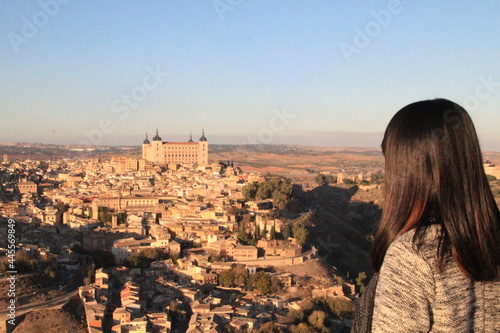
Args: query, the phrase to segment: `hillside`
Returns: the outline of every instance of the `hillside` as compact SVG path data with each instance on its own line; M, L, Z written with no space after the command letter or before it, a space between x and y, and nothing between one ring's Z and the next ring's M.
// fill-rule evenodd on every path
M307 200L317 205L316 213L309 219L303 222L309 229L308 243L315 246L319 251L319 255L327 262L338 269L339 273L353 277L363 271L371 274L369 263L369 253L371 246L371 235L381 216L381 208L380 208L382 193L381 189L376 187L369 189L361 189L357 186L348 187L344 186L340 187L336 186L323 185L315 188L307 193Z
M88 332L83 305L78 297L72 299L60 309L40 310L28 313L22 321L17 326L13 331L13 333L31 333L35 332L54 333L84 333Z

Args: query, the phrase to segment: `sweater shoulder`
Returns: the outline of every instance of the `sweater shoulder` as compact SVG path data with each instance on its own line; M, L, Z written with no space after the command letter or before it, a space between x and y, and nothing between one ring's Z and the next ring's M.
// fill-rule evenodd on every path
M397 238L392 243L389 247L387 252L391 254L417 256L429 263L434 264L437 259L437 250L441 228L439 225L432 225L425 228L423 236L418 245L414 240L416 231L415 229L410 230Z

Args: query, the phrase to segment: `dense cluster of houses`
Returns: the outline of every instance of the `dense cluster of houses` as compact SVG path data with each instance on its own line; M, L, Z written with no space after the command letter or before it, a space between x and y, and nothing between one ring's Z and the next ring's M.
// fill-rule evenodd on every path
M260 295L256 292L239 293L240 289L223 288L217 287L217 274L226 269L230 269L232 265L214 265L211 273L207 273L207 268L202 265L196 266L194 259L179 259L177 263L169 259L151 263L150 267L142 269L131 269L119 266L106 270L100 269L96 271L94 284L79 287L79 295L84 303L90 332L102 332L104 319L108 311L112 317L110 328L112 333L131 332L171 332L174 320L189 333L200 332L222 332L223 326L230 326L237 330L256 329L266 322L279 320L286 317L289 311L299 309L304 300L299 297ZM345 297L354 295L354 285L345 284L334 286L317 286L313 290L314 296ZM268 273L278 277L285 287L295 291L300 287L295 285L293 274L287 273ZM249 270L256 269L249 266Z
M290 309L297 308L302 300L296 297L260 295L251 291L243 297L233 290L227 290L219 286L219 274L237 264L244 264L252 274L260 267L279 265L279 259L291 258L300 262L314 258L310 253L302 257L302 247L297 245L293 238L279 240L269 239L269 233L254 245L243 245L234 237L237 221L233 208L245 208L253 216L253 226L265 230L272 225L278 233L284 226L285 222L270 217L273 204L271 200L248 201L246 207L241 204L243 186L249 182L264 180L259 174L246 174L231 165L214 164L201 166L170 165L168 169L132 159L113 158L109 161L92 160L67 160L43 162L29 161L4 165L0 170L0 217L25 222L22 243L18 244L20 249L38 252L41 256L52 257L58 270L75 271L92 263L92 256L71 251L78 244L89 251L106 250L113 254L117 266L98 269L93 277L94 282L79 288L79 295L84 303L89 332L101 332L107 324L112 332L171 332L173 323L185 326L186 332L221 332L223 326L229 325L238 330L258 328L264 323L285 315ZM170 254L171 259L152 262L149 267L127 268L122 265L131 254L137 254L149 249L159 249ZM285 288L297 289L293 275L285 273L266 273L277 278ZM212 261L215 256L223 262ZM338 288L333 292L341 297ZM282 265L291 263L283 260Z

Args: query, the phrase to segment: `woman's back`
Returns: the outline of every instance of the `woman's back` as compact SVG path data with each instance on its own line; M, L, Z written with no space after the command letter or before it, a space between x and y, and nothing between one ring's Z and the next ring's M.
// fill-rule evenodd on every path
M442 269L438 269L437 247L440 225L432 225L427 228L425 236L418 252L413 244L414 229L402 235L395 240L388 249L381 268L376 292L372 332L500 332L500 281L473 281L466 277L449 254L445 256Z

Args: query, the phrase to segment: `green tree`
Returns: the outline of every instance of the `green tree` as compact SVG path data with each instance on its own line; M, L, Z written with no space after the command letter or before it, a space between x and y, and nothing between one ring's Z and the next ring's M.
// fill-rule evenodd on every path
M336 182L336 177L335 177L332 175L326 175L325 178L326 183L328 184L332 184Z
M304 321L305 317L304 311L300 310L291 309L287 315L287 316L284 323L287 324L298 324Z
M98 220L103 223L107 222L111 222L112 218L112 215L108 207L98 207L98 212L99 212L98 216Z
M261 239L261 235L260 228L259 224L256 223L255 225L255 229L254 236L255 240L259 240Z
M280 209L284 209L292 197L292 186L289 180L277 177L275 177L260 183L254 182L246 184L242 189L242 193L246 201L257 199L261 200L264 199L272 199L274 206Z
M297 244L297 245L302 246L306 243L307 235L308 237L308 232L306 228L301 224L300 223L297 223L293 224L293 237L294 237Z
M261 271L260 271L255 274L255 286L256 288L261 294L266 295L270 293L272 285L269 277L265 272Z
M219 275L219 284L224 287L233 287L234 285L234 273L232 269L228 270L226 270L222 271Z
M336 182L336 177L333 177L335 176L328 174L329 175L319 174L314 178L314 180L319 186L326 184L332 184Z
M283 285L281 281L278 277L274 276L270 278L271 282L271 293L275 294L279 292L283 289Z
M115 257L111 251L105 250L95 250L97 251L93 251L92 255L94 259L95 264L97 268L115 266Z
M267 218L264 222L264 228L262 232L262 237L265 238L267 237Z
M144 258L142 257L138 254L135 253L130 255L123 261L123 265L130 268L140 268L145 266L144 262Z
M271 240L275 240L276 238L276 225L275 221L272 227L271 227L269 239Z
M232 269L234 276L234 285L238 286L243 288L248 285L248 282L250 278L250 276L247 269L245 265L241 265L239 264L232 268Z
M325 175L320 173L321 174L316 175L314 179L314 180L318 185L322 185L326 184L326 177Z
M280 193L279 191L274 193L272 198L274 206L278 209L285 209L289 201L289 199L288 194L281 192Z
M284 209L287 205L291 198L292 198L293 188L289 181L285 180L280 180L279 185L277 185L277 187L275 191L273 191L273 197L272 195L274 205L279 209Z
M257 191L259 186L257 182L253 182L245 185L242 189L242 194L245 200L247 201L255 199Z
M308 318L308 322L313 326L320 330L321 330L326 327L324 325L324 324L326 316L324 312L319 310L314 310Z
M252 240L252 238L250 234L246 232L246 223L243 221L241 221L240 224L240 229L237 235L237 240L241 243L245 245L248 245Z
M258 188L256 192L255 199L261 200L270 198L272 195L272 189L269 183L268 182L264 182L258 186Z
M354 310L354 308L351 300L343 298L337 297L330 297L328 298L327 299L327 304L329 309L332 314L339 318L345 318L351 316Z
M126 258L123 263L126 266L130 268L144 268L149 266L153 261L160 260L164 260L170 258L169 253L161 249L157 248L149 248L142 251L138 253L133 253Z
M158 260L165 260L170 258L169 253L162 249L158 248L150 248L144 250L140 252L141 257L142 256L148 261L152 262Z

